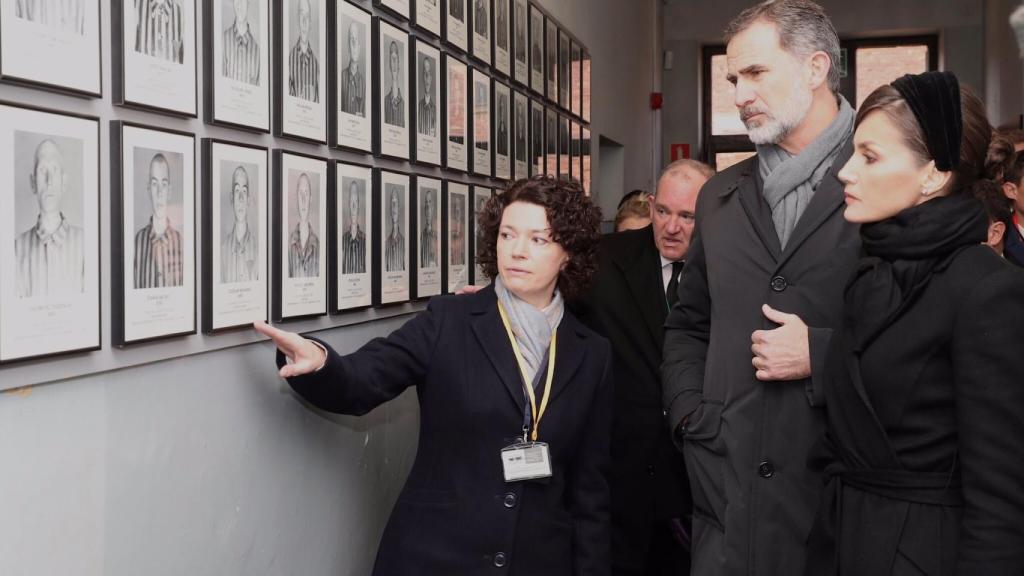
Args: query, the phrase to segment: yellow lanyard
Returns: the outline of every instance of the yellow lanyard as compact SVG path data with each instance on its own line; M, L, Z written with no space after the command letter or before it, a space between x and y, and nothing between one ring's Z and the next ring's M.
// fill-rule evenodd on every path
M521 374L530 403L532 415L532 431L530 437L532 441L537 441L539 424L546 410L551 393L556 352L556 332L552 333L549 350L547 371L545 388L539 411L536 404L536 396L532 384L527 377L527 372L525 361L515 338L503 305L499 299L498 304L499 312L513 349Z

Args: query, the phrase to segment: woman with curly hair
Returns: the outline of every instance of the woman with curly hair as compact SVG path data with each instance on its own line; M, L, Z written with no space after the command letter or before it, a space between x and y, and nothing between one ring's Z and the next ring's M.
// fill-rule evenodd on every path
M356 352L342 357L324 343L257 323L257 328L277 344L279 370L296 392L316 406L334 413L361 415L415 385L420 405L420 433L416 461L394 508L380 544L373 575L378 576L513 574L534 576L609 575L609 498L607 481L612 401L609 343L579 322L563 303L585 290L596 268L600 212L577 184L540 177L513 183L506 191L491 198L478 218L483 231L477 257L493 284L470 296L435 296L426 310L386 338L375 339Z

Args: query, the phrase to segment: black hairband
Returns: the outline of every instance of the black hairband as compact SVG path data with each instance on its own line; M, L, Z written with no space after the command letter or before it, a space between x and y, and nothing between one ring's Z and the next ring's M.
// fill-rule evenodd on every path
M904 75L891 84L903 97L914 114L926 137L928 149L932 156L938 169L942 171L953 171L959 163L961 150L962 124L960 88L956 76L950 72L927 72L919 75Z

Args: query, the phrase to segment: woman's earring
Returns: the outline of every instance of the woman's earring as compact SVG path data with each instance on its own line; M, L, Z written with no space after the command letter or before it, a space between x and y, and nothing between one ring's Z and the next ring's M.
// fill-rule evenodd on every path
M927 187L923 187L921 193L924 196L928 196L932 193L931 192Z

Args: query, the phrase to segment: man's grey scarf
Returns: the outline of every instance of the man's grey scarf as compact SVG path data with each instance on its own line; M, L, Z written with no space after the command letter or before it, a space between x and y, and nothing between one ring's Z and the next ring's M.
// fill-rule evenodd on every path
M498 275L494 282L495 291L507 314L512 330L525 361L528 380L535 388L538 382L537 373L546 357L553 332L556 331L564 312L563 298L560 293L556 290L550 304L542 310L535 307L509 292Z
M771 209L775 227L782 248L785 248L800 217L810 202L818 185L832 166L835 159L852 133L856 113L846 99L840 96L840 106L838 115L822 134L796 156L792 156L780 146L773 144L757 146L760 176L763 182L763 194Z

